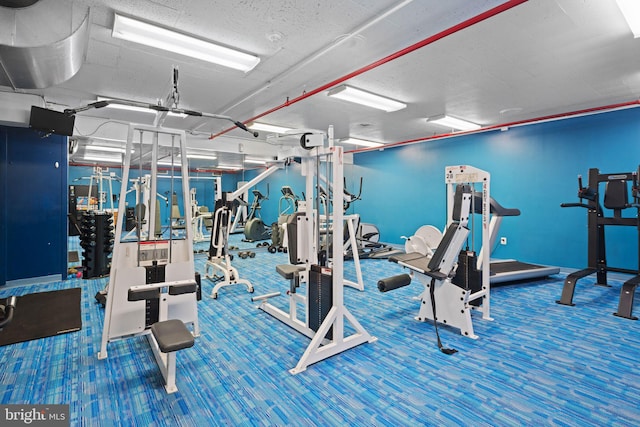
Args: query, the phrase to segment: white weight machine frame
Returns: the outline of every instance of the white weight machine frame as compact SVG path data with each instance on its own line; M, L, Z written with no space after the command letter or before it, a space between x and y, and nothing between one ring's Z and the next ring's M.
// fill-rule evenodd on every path
M192 326L192 335L196 337L200 334L198 319L196 293L171 295L165 291L171 286L195 283L195 271L191 230L187 226L184 239L173 239L170 232L168 240L156 239L153 232L147 232L145 237L131 241L122 241L122 235L124 215L118 215L115 239L106 304L102 338L98 359L108 358L107 347L110 342L120 339L146 335L166 383L165 388L168 393L176 392L175 379L175 353L161 353L157 342L147 327L145 316L146 301L129 301L128 294L130 289L161 289L158 323L170 319L179 319L184 323ZM178 138L182 162L180 173L182 180L183 206L188 206L189 189L186 150L186 135L184 131L134 124L129 126L123 174L121 194L125 195L131 164L131 155L134 138L138 133L141 145L145 135L151 135L151 173L149 183L149 194L156 194L158 149L160 136L170 138L172 146ZM145 267L154 264L165 265L165 282L146 284L147 273ZM147 230L155 230L156 204L150 203L149 219L146 224ZM119 199L119 212L125 212L125 196ZM185 219L190 223L191 215L190 209L185 209Z
M316 331L309 327L309 316L305 309L305 319L298 318L297 303L307 307L309 288L309 277L311 266L318 263L318 237L316 229L319 223L318 210L314 209L312 197L315 193L317 172L316 167L322 157L331 164L333 184L333 202L335 206L343 206L343 147L334 145L332 125L327 132L302 132L307 144L305 148L297 147L279 155L279 159L284 160L293 157L301 157L301 171L305 179L307 200L299 205L299 212L305 212L305 217L313 220L304 220L302 226L306 228L304 241L307 247L303 249L307 259L298 274L300 283L307 283L307 296L289 292L289 310L285 311L269 303L268 299L278 296L279 292L254 297L253 301L260 301L258 308L262 310L311 339L309 344L295 367L288 371L293 375L304 371L310 365L367 342L374 342L378 339L368 333L344 305L344 286L343 267L344 261L343 240L344 222L342 209L334 209L330 216L333 222L332 245L332 267L325 270L332 273L332 305L323 321ZM349 322L355 331L350 336L345 336L345 321ZM332 329L331 339L325 338ZM328 147L323 146L328 138Z
M248 292L253 293L254 289L250 281L246 279L240 279L238 271L231 263L231 259L228 248L228 241L232 228L231 213L226 204L214 211L213 216L214 223L212 228L211 245L215 251L214 255L209 254L209 258L205 264L205 277L210 280L215 281L219 278L216 274L217 271L221 272L224 278L215 285L210 296L214 299L217 299L219 290L224 287L228 286L241 284L246 286ZM283 166L276 164L271 166L254 178L240 186L236 191L226 194L226 202L233 202L243 195L247 193L248 189L257 184L269 176ZM226 216L226 223L222 225L222 221ZM214 233L218 233L217 243Z
M489 173L471 166L462 165L445 167L445 181L447 188L447 223L445 235L441 235L438 230L430 226L423 226L405 244L408 253L389 258L400 265L409 269L411 277L416 276L425 288L417 299L421 302L416 320L437 322L459 329L461 335L474 339L479 338L474 332L471 311L481 311L483 320L493 320L490 316L490 284L488 271L482 271L482 285L480 290L474 291L460 287L452 282L455 275L460 251L469 235L469 222L473 217L476 190L474 184L481 184L482 218L482 237L483 243L489 240L490 188L490 177ZM460 184L470 187L462 196L459 204L455 203L456 189ZM481 253L482 258L488 258L488 253ZM437 241L437 247L431 247ZM437 306L435 317L433 310ZM471 304L479 300L477 305Z

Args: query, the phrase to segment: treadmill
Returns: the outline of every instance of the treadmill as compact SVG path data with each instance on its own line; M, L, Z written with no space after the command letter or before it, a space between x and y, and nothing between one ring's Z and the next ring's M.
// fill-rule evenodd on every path
M541 278L560 273L560 267L546 266L528 263L510 259L504 260L490 260L490 282L493 286L511 282ZM493 250L501 223L504 217L513 216L519 216L521 212L516 208L506 208L502 206L494 199L490 196L490 210L491 218L489 227L490 235L490 243L489 250ZM482 193L476 192L474 195L474 202L473 207L475 213L482 214ZM481 261L483 259L482 252L485 248L483 246L477 259L477 270L481 271L483 267Z

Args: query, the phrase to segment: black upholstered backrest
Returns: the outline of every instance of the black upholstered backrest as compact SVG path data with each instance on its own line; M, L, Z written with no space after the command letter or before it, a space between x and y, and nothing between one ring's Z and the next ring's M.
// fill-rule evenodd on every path
M629 206L628 201L628 197L627 180L614 180L606 182L604 198L604 206L608 209L618 210L627 208Z

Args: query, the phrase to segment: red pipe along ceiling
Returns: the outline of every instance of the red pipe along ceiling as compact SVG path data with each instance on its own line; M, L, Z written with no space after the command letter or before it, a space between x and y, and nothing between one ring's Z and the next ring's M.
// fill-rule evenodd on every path
M526 2L528 0L511 0L438 33L399 51L330 82L313 90L308 91L301 95L269 110L243 121L246 124L274 112L294 104L318 93L329 89L352 78L371 70L421 48L433 43L448 36L485 20ZM227 133L236 127L231 127L209 137L210 140Z

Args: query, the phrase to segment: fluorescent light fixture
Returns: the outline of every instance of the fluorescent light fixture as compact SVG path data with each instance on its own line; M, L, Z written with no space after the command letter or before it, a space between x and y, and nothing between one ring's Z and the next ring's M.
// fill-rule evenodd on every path
M217 156L212 155L194 154L187 153L187 158L192 159L196 159L213 160L217 159Z
M239 166L231 166L223 165L220 165L216 166L216 169L227 170L238 170L242 168Z
M122 157L121 155L113 156L101 156L85 155L82 159L84 160L105 163L122 163Z
M292 130L292 128L285 127L268 124L256 122L254 122L246 126L250 129L258 131L268 132L280 134L284 134L288 131Z
M265 165L266 163L266 161L265 160L253 159L246 159L245 158L244 163L254 164Z
M358 89L346 85L342 85L332 89L327 92L328 96L359 104L389 112L400 110L408 106L404 103L390 99L373 93Z
M468 131L480 129L481 127L480 125L464 120L446 115L441 115L427 118L427 122L436 124L453 129L463 131Z
M169 161L159 161L158 160L157 165L165 166L169 166L180 167L182 166L180 162L175 162L173 163Z
M115 15L112 37L146 45L220 65L247 72L253 69L260 61L259 57L225 47L181 33L120 15Z
M156 114L156 111L147 108L127 105L118 104L110 104L103 108L106 108L122 110L152 114ZM103 101L111 101L109 100L117 101L113 98L109 98L98 96L97 99L98 102ZM126 101L125 99L120 101Z
M637 0L616 0L617 4L628 24L635 38L640 37L640 2Z
M182 113L176 113L170 111L166 113L168 114L167 115L171 117L185 118L189 115Z
M341 139L339 142L343 144L349 144L368 147L379 147L385 145L382 143L376 142L348 137L350 138Z
M86 147L85 145L85 150L96 151L101 152L105 152L126 153L126 149L123 147L106 146L92 145L87 145Z

